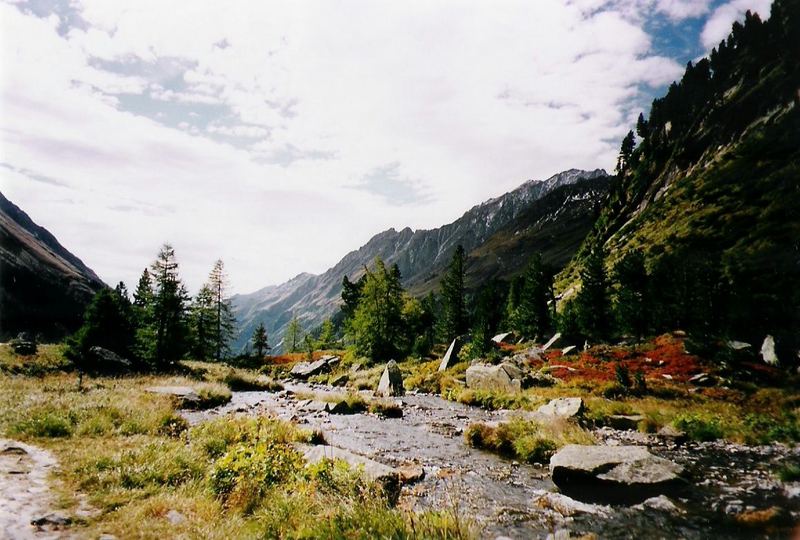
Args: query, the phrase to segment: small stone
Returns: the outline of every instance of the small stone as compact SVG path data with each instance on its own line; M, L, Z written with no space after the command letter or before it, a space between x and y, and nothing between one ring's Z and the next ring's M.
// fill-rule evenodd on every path
M761 357L764 362L769 365L773 366L777 366L779 363L779 361L775 351L775 341L772 335L767 335L764 340L761 347L760 352Z
M30 524L34 526L39 530L53 529L57 530L65 527L71 524L71 518L59 512L53 512L32 520Z
M582 398L573 397L575 398L557 398L542 406L536 411L538 415L566 418L577 417L581 416L584 410L584 404Z
M408 484L416 482L423 479L425 476L425 472L422 466L414 464L408 464L399 467L397 469L399 477L401 483Z
M181 513L173 509L168 512L165 517L173 525L178 525L186 521L186 517Z

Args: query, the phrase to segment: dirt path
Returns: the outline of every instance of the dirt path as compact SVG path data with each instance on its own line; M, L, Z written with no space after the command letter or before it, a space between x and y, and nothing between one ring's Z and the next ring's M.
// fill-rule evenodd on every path
M47 478L51 470L56 464L55 458L48 452L39 448L16 441L0 438L0 537L11 539L39 539L60 538L64 534L57 530L59 525L55 523L45 523L42 528L31 525L32 520L40 518L52 512L52 496L49 489ZM51 516L57 520L58 515Z

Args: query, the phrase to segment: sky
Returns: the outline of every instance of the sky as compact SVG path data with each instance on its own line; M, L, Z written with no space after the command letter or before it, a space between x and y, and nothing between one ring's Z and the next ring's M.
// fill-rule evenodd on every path
M511 190L528 179L544 179L569 168L612 170L622 137L670 82L681 76L686 62L706 55L748 8L767 18L772 0L528 0L524 1L360 0L327 1L151 0L116 2L109 0L39 0L0 3L0 190L111 285L124 280L131 288L165 241L174 245L183 277L192 292L198 290L218 257L224 260L234 292L245 293L287 280L301 272L320 273L388 227L433 228L454 220L475 204Z

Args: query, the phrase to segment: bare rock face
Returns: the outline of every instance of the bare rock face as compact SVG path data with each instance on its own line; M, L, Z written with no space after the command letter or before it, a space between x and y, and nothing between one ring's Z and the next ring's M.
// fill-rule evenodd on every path
M300 362L294 365L289 374L294 378L305 380L312 376L314 376L331 370L332 365L336 365L339 361L338 357L330 356L325 356L314 362Z
M651 454L644 446L599 446L567 445L550 459L550 469L553 481L565 495L584 501L593 502L634 504L659 495L675 493L685 486L684 469L678 464Z
M404 389L402 375L399 368L394 360L392 360L387 363L380 380L376 393L377 395L387 397L400 396L404 395Z

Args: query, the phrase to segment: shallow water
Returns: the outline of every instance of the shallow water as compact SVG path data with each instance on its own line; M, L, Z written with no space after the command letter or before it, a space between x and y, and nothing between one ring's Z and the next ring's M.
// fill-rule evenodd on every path
M742 528L731 516L743 510L779 506L789 510L796 524L800 515L800 496L790 491L800 491L798 484L788 487L777 481L771 473L788 455L800 460L800 449L783 446L748 447L723 443L698 443L676 446L642 434L604 429L596 433L604 444L645 444L655 454L683 464L691 478L691 486L680 497L672 499L673 507L585 505L560 495L550 479L548 467L522 464L469 447L463 443L463 432L471 422L501 420L511 414L506 411L489 411L448 401L434 395L412 394L402 397L404 416L398 419L384 419L371 414L336 415L299 409L298 401L284 393L254 392L235 392L229 405L210 411L185 413L191 423L230 413L251 414L271 413L323 431L329 443L393 466L414 462L424 467L426 475L423 480L403 488L399 505L416 509L457 509L460 516L471 516L478 524L482 537L543 538L556 530L567 529L574 536L590 532L604 538L792 538L790 525L773 531ZM288 385L293 392L326 391L330 388L302 385Z

